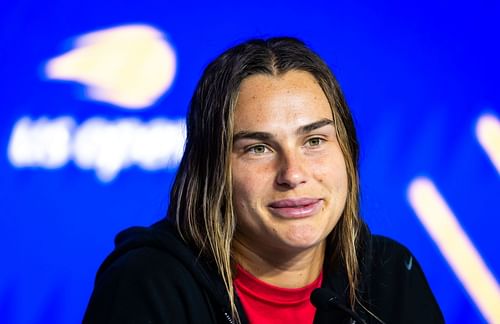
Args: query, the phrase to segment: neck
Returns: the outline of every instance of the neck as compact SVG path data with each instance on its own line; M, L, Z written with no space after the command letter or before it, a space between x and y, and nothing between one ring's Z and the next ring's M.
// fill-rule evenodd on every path
M323 266L325 243L323 242L313 247L307 249L295 251L288 251L269 249L255 249L255 245L246 244L245 241L235 238L233 242L233 253L235 261L254 276L263 281L272 285L284 288L298 288L303 287L313 282L319 275Z

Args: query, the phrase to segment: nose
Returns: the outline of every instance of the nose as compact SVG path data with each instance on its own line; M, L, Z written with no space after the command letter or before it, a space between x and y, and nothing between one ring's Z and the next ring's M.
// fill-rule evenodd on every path
M306 161L301 157L299 153L291 152L283 153L279 162L280 164L278 170L276 181L278 186L292 189L295 188L301 184L306 182L307 177L306 166Z

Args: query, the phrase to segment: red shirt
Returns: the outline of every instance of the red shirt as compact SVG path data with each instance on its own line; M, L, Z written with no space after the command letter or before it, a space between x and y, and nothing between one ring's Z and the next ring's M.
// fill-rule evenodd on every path
M313 290L321 286L322 278L322 272L314 282L302 288L283 288L271 285L262 281L255 277L239 265L237 265L236 277L234 281L235 287L250 324L277 324L312 323L313 321L316 309L310 302L310 296Z

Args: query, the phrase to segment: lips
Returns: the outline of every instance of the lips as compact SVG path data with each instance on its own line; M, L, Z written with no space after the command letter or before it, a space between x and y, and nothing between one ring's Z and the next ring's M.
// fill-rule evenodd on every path
M271 212L276 215L283 218L302 218L311 216L317 213L321 208L323 204L323 200L315 198L299 198L295 199L286 199L272 202L268 206Z

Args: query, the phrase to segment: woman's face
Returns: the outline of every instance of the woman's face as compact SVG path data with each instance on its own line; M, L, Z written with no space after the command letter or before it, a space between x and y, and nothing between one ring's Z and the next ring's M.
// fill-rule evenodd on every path
M299 71L290 71L278 77L260 74L249 77L242 82L234 115L234 143L231 158L233 185L233 203L238 223L235 239L258 254L276 251L297 252L322 247L325 240L340 218L346 202L348 180L344 158L338 143L330 105L320 86L310 73Z

